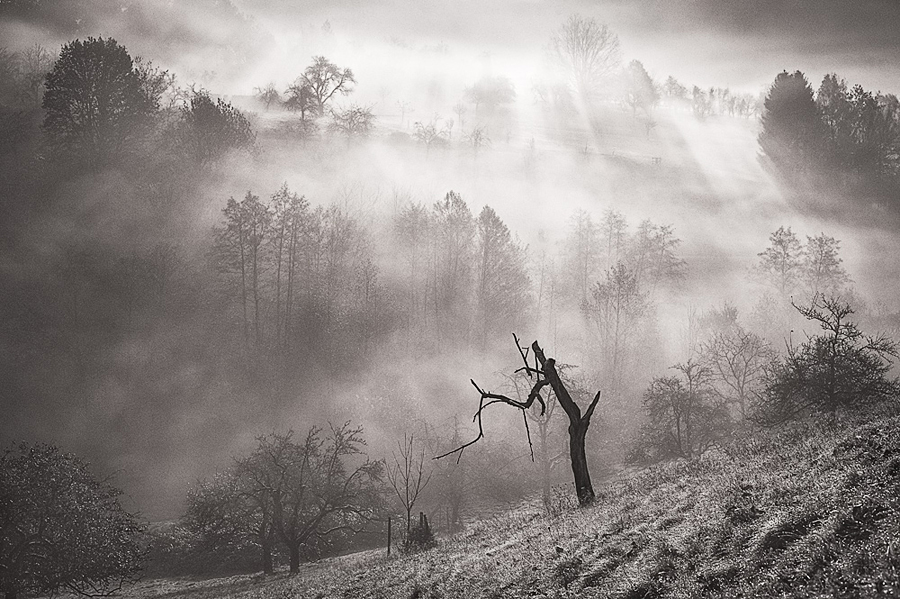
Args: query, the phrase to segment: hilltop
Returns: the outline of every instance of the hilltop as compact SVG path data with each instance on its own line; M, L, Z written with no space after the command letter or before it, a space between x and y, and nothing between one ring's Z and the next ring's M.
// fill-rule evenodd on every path
M599 489L597 505L548 517L536 510L520 509L476 524L425 552L387 557L383 551L370 551L304 565L298 577L239 576L210 580L146 580L128 594L133 597L280 599L299 597L441 598L446 597L595 597L898 596L900 584L900 416L884 413L863 419L810 420L746 437L694 460L669 463L630 473Z

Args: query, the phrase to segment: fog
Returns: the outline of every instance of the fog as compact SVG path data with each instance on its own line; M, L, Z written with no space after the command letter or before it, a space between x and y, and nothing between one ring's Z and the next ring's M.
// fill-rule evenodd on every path
M731 303L745 320L765 289L752 272L775 229L791 226L801 239L823 233L841 240L840 255L862 305L896 314L900 247L894 213L863 199L850 206L840 192L819 194L814 205L782 184L761 159L759 115L697 118L686 104L664 100L643 118L618 101L606 99L591 112L580 107L561 116L541 106L533 89L559 75L547 54L551 34L577 12L607 24L621 42L622 66L639 59L657 85L671 75L687 87L721 87L759 99L780 71L802 69L815 90L824 75L835 71L849 82L889 93L900 89L897 5L887 2L770 4L770 9L741 2L551 2L500 0L485 2L343 1L125 2L99 1L61 4L56 12L4 9L0 16L1 43L13 52L38 43L54 51L75 38L113 37L131 52L174 74L176 86L202 88L246 113L257 135L256 153L232 153L212 167L189 172L178 202L151 201L141 178L124 168L68 174L49 184L23 185L27 148L4 160L2 272L9 298L0 355L3 441L38 438L83 454L103 472L114 473L136 508L152 521L177 518L191 483L229 465L232 455L248 450L260 433L351 419L364 425L372 457L386 456L399 434L423 421L446 431L457 418L465 436L478 399L468 379L496 388L519 360L507 331L485 350L461 343L419 354L397 326L335 372L331 355L302 362L279 391L238 377L233 368L238 326L224 302L206 299L206 291L224 286L206 262L228 198L241 199L249 190L267 199L284 183L315 206L337 205L366 232L360 239L376 264L385 289L403 284L409 266L393 233L394 221L409 201L430 207L451 190L461 195L474 216L490 205L526 249L528 274L537 288L542 258L552 258L558 271L572 247L573 216L583 210L598 223L608 209L622 213L632 234L643 220L672 227L685 276L653 293L659 344L631 375L636 388L690 356L683 339L691 313ZM71 317L51 314L65 293L37 289L64 279L55 265L71 258L70 247L95 246L111 260L147 254L161 242L177 248L185 265L178 285L203 300L179 300L180 310L146 322L73 341L44 321ZM258 103L253 91L271 82L283 92L317 55L352 69L357 82L351 95L334 97L333 107L368 106L376 117L373 135L352 143L324 131L307 141L283 133L294 114ZM559 361L581 366L588 384L602 387L576 302L553 311L538 298L518 334L527 342L537 337ZM479 117L463 90L483 77L507 77L515 88L515 101ZM498 410L486 420L488 438L507 439L527 450L519 419ZM454 118L448 146L425 149L413 139L414 122L444 124ZM479 150L462 141L477 122L486 125L491 144ZM100 297L110 278L85 276L85 296ZM630 390L630 407L640 406L640 390ZM90 346L89 366L79 361L83 346ZM461 103L467 106L463 124L453 108Z

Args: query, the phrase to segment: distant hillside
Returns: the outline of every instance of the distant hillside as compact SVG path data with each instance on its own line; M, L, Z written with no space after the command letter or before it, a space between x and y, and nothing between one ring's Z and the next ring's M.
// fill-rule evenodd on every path
M825 597L900 596L900 415L880 415L865 421L807 421L743 440L698 460L664 464L624 477L600 492L597 506L549 518L535 511L523 510L478 523L427 552L388 557L380 550L308 564L297 578L244 576L204 581L150 581L131 591L131 596L235 597L259 599L305 597L465 598L476 597Z

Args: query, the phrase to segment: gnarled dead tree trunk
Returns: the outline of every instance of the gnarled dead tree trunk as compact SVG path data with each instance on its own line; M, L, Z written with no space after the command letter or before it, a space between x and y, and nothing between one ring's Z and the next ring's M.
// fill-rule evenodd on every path
M537 341L533 342L530 349L534 357L533 365L529 365L529 348L521 346L518 337L514 336L517 347L525 365L515 372L523 372L534 380L530 393L525 401L518 401L504 395L485 391L472 380L472 384L481 395L478 409L473 419L478 423L479 434L475 439L433 459L440 459L457 453L459 461L464 450L478 441L484 436L481 417L483 410L490 405L497 403L504 403L521 410L530 447L531 441L526 411L537 401L541 405L543 414L546 409L546 403L541 394L545 387L550 387L569 419L569 453L579 505L584 506L591 504L595 498L587 463L585 448L585 441L590 422L601 395L599 390L584 413L573 399L557 371L555 359L546 357Z

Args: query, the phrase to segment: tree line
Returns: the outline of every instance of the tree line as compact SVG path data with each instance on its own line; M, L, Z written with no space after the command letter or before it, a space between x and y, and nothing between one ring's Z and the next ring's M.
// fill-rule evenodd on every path
M767 93L761 118L760 147L774 169L788 181L796 185L822 189L829 186L853 197L874 197L893 210L892 199L898 184L897 174L900 163L900 104L895 94L869 91L859 84L851 85L834 73L827 74L815 92L802 71L785 72L778 75Z

